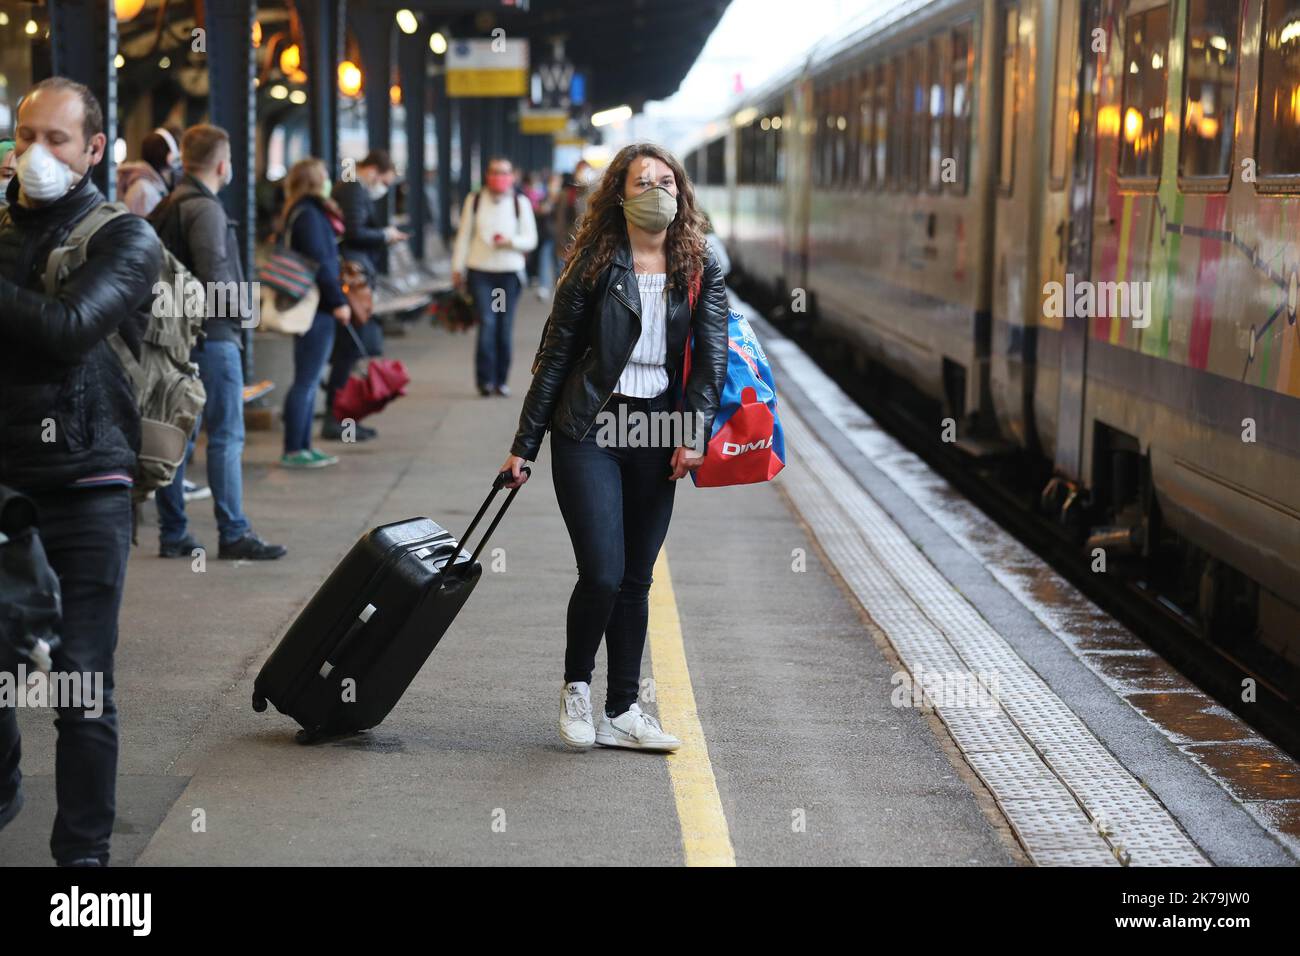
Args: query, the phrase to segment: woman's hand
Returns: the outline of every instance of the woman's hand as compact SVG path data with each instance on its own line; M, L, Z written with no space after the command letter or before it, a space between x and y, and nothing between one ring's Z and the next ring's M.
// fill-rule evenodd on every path
M332 312L333 317L340 323L347 324L351 318L351 309L349 305L344 304L335 308Z
M529 478L529 473L521 473L521 469L527 460L519 456L510 454L498 472L510 471L513 476L512 480L502 485L503 488L512 489L522 486Z
M670 480L679 480L700 467L704 459L704 454L684 446L675 449L671 461L672 472L670 476Z

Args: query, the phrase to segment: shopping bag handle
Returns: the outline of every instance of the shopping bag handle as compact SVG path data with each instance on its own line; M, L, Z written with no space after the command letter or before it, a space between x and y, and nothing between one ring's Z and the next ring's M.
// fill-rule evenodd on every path
M362 358L370 358L376 356L371 356L350 321L344 324L352 338Z

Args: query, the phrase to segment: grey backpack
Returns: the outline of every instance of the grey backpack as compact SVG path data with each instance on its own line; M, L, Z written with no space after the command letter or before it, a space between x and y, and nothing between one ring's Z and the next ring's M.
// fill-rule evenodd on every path
M141 499L150 491L171 484L182 462L207 396L196 366L191 360L191 351L202 337L206 309L203 286L164 245L162 267L157 281L166 291L152 294L146 305L148 317L138 360L117 331L107 341L131 380L141 415L141 442L134 484L134 497ZM88 244L100 228L119 216L132 214L121 203L104 203L91 210L71 231L66 240L49 254L44 275L45 294L53 296L67 277L86 262Z

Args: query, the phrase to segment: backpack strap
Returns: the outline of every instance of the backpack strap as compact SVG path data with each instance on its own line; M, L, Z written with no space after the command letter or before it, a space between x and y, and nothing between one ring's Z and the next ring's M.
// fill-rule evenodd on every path
M43 280L46 294L52 296L57 292L61 274L65 277L86 263L88 244L101 228L119 217L132 214L123 204L105 202L95 207L73 227L63 244L52 250L47 259ZM107 337L107 342L129 376L138 401L145 384L144 369L119 332L115 331Z
M47 295L53 296L58 288L60 273L69 274L82 266L86 261L89 242L100 229L109 222L123 215L130 215L129 211L123 204L105 202L91 209L83 219L75 225L62 244L51 251L47 259L43 277L43 284Z

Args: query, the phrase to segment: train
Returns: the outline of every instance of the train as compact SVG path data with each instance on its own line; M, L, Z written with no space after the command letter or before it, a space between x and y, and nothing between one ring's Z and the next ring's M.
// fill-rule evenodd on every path
M733 278L755 303L799 321L854 359L861 374L896 383L935 409L936 441L945 422L957 454L1006 459L1039 478L1037 507L1081 546L1131 562L1160 563L1187 596L1178 609L1211 639L1248 639L1293 665L1300 662L1300 264L1295 237L1300 224L1300 3L1290 0L926 0L911 3L813 50L803 61L738 101L684 144L683 155L700 203L733 261Z

